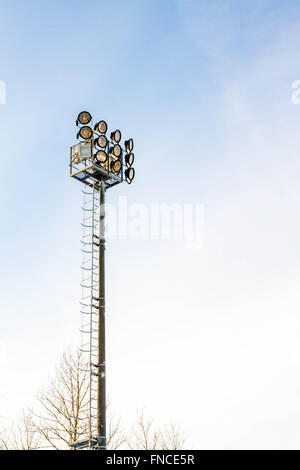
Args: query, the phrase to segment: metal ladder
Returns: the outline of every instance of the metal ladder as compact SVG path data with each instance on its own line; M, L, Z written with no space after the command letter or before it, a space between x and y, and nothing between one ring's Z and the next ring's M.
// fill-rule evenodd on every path
M82 295L80 303L81 318L81 328L80 328L82 340L80 349L83 356L84 367L89 376L89 398L88 409L82 411L86 418L88 414L88 428L86 433L81 437L82 441L87 443L87 448L94 448L97 431L97 396L98 358L97 354L98 344L99 300L99 250L100 236L99 229L100 212L99 187L94 183L91 188L84 189L82 192L83 196L82 209L83 214L82 221L82 236L81 240L82 260L82 279L81 283L82 291Z

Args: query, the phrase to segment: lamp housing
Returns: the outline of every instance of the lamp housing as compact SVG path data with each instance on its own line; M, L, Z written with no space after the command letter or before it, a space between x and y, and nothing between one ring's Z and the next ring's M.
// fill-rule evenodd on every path
M90 139L93 135L93 133L92 129L88 126L85 126L81 127L77 135L77 139L79 137L86 140L86 139Z
M87 111L81 111L78 116L76 122L77 127L78 125L79 124L84 125L88 124L91 120L92 118L91 114Z
M118 144L114 145L114 146L110 148L110 153L116 157L120 157L122 154L122 149L120 145Z
M124 143L126 151L132 152L134 145L133 139L131 138L127 140Z
M111 132L110 137L113 142L118 143L120 142L121 138L121 131L119 130L115 130L117 131Z
M133 165L134 161L134 155L133 153L129 153L125 155L125 162L127 167L131 167Z
M107 131L107 123L104 121L103 120L99 121L94 127L94 130L99 133L101 134L105 134Z
M126 180L128 184L132 184L131 183L135 176L135 171L133 167L129 167L131 168L127 168L124 173L125 177Z

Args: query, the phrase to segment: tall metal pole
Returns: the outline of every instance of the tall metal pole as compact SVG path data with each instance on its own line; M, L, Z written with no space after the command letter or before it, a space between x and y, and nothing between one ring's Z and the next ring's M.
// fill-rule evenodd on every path
M99 269L98 292L99 297L98 338L98 369L97 392L97 434L98 448L104 450L106 449L106 390L105 341L105 228L104 224L105 220L105 184L104 180L101 180L99 190L99 204L100 208L99 213Z
M85 201L83 209L89 212L89 217L84 217L83 227L88 228L88 233L83 236L83 252L88 254L82 265L84 272L82 286L81 312L83 315L82 332L90 335L89 342L84 341L80 350L84 353L90 376L89 415L89 432L83 433L84 437L69 446L79 449L85 448L106 450L106 399L105 322L105 190L125 181L130 184L134 179L135 171L132 166L134 159L132 151L134 146L133 139L125 140L123 149L120 142L121 133L118 129L110 135L110 139L106 139L106 147L95 152L94 144L96 139L103 139L108 129L105 121L100 121L95 125L93 130L91 114L87 111L83 111L78 114L76 125L80 127L76 137L80 142L70 148L70 176L80 181L92 189L92 193L86 192L93 197ZM127 169L123 164L123 152L126 152L125 162ZM89 323L86 323L86 315L89 315ZM102 162L104 154L107 165ZM99 217L98 214L98 202L99 204ZM89 352L89 358L85 356ZM90 152L86 153L89 147Z

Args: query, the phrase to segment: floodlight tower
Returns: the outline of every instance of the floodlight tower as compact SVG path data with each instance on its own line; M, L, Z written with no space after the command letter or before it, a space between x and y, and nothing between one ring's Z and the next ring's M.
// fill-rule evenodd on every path
M132 139L126 140L122 148L120 130L116 130L110 133L110 137L106 136L108 128L105 121L98 121L93 127L91 114L86 111L81 111L75 123L79 128L77 135L78 143L70 148L70 176L78 180L85 185L83 190L82 250L83 254L82 269L82 294L81 303L82 323L81 330L83 338L81 349L84 359L84 372L88 374L89 382L88 398L86 407L82 411L78 419L85 423L82 427L77 440L71 447L77 449L85 449L106 450L106 374L105 351L105 229L104 225L105 215L105 194L108 189L125 181L130 185L135 176L133 148L134 144Z

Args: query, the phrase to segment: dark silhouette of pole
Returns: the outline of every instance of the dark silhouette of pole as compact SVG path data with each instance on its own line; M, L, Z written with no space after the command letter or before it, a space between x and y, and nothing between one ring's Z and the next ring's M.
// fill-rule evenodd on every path
M99 261L99 268L98 291L99 298L98 339L98 370L97 393L97 432L98 450L106 450L106 376L105 353L105 228L104 224L105 220L105 184L103 180L101 180L99 190Z

